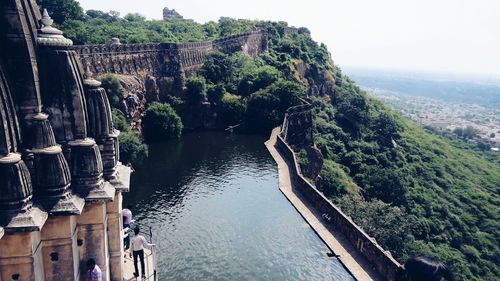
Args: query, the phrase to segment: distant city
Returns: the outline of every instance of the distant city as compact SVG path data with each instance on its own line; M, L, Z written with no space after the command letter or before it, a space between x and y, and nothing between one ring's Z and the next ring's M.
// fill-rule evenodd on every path
M455 81L432 75L411 75L407 73L401 73L379 72L363 70L349 70L348 75L369 94L381 100L398 112L422 126L429 126L438 130L454 132L469 127L474 128L476 133L475 140L489 144L493 150L497 151L500 144L500 84L492 83L491 79L487 84L484 78L476 83L459 79Z

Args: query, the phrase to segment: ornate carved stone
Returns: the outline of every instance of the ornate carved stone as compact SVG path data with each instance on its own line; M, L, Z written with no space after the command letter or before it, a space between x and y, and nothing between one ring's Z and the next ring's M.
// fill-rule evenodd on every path
M16 211L28 209L31 205L32 192L31 179L27 167L21 159L21 155L16 153L12 153L0 159L0 210L7 211Z
M48 120L48 115L43 113L39 113L34 116L31 122L31 126L29 128L28 137L25 145L33 149L41 149L49 147L56 145L55 137L50 123Z
M111 180L116 171L115 169L118 161L118 134L113 127L111 108L105 91L101 86L100 88L101 83L91 77L92 73L86 73L87 79L84 80L84 84L86 89L86 95L87 107L89 118L89 136L95 139L100 151L103 165L103 175L105 180Z
M52 27L53 21L50 17L46 9L44 9L40 23L42 27L38 31L37 43L42 46L56 46L61 47L74 45L73 44L72 40L68 39L63 36L63 32L56 28Z
M12 153L4 157L0 158L0 224L4 226L7 232L30 231L36 231L40 230L47 218L47 214L32 204L32 188L30 174L25 164L21 159L21 155L16 153Z
M77 215L81 213L84 205L84 200L77 196L73 195L69 188L71 183L71 176L68 164L64 156L60 147L58 145L38 150L33 150L35 156L34 167L35 173L33 185L34 185L34 193L36 201L40 203L46 210L49 214L60 215L72 214Z
M70 150L70 165L72 180L72 189L88 201L113 201L115 190L109 182L104 182L103 177L103 166L99 148L94 140L88 138L86 139L81 139L69 142Z
M33 117L32 125L29 129L30 133L27 144L31 147L30 151L32 164L32 175L35 200L41 204L50 214L60 215L65 214L80 214L84 203L83 199L72 195L69 189L71 178L68 164L63 154L60 146L56 144L52 128L48 120L47 114L39 113Z

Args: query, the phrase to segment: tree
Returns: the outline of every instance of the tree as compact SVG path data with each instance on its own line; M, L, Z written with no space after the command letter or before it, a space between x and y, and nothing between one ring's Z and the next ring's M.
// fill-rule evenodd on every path
M136 167L140 167L143 161L148 155L148 146L142 143L138 135L134 132L133 132L129 123L122 112L114 108L112 112L114 127L121 132L119 136L120 159L123 163L127 164L129 163Z
M187 101L188 99L191 103L196 104L203 102L207 99L206 92L207 87L206 85L206 81L204 77L195 75L192 75L187 79L186 84L187 92L186 90L187 97Z
M243 96L247 96L261 89L268 87L279 79L280 75L279 71L275 68L270 66L263 66L247 72L243 76L238 85L238 94Z
M147 157L149 153L148 146L142 143L139 137L133 132L124 132L119 135L120 159L122 162L127 164L129 163L136 167L140 167L142 163Z
M147 109L143 118L142 123L145 137L147 141L161 141L180 137L183 127L182 123L180 118L171 106L168 104L159 103L155 102L150 105Z
M227 126L229 125L233 125L242 123L245 115L246 110L246 106L241 97L236 95L232 95L228 93L225 93L221 101L220 105L219 110L223 124Z
M207 97L209 101L212 105L216 105L220 103L223 98L225 93L226 93L226 90L222 84L219 84L215 85L210 85L208 88L207 93Z
M67 20L83 20L85 15L83 10L78 2L74 0L36 0L41 9L47 9L54 22L58 24L62 24Z
M124 19L130 22L144 22L146 19L146 17L138 13L130 13L126 15L125 14Z
M463 137L466 139L472 139L478 133L478 129L475 128L469 125L465 127L463 133Z
M203 66L202 65L201 73L206 79L209 82L213 84L217 84L221 82L227 82L229 78L233 74L232 69L231 61L229 60L229 56L219 51L215 51L208 55L207 59Z
M305 89L299 84L295 82L286 80L279 80L272 84L269 88L269 92L278 97L279 101L279 105L278 110L283 113L289 108L296 105L300 104L300 98L305 96Z
M246 123L247 126L250 131L259 132L267 132L280 123L282 118L282 115L279 110L280 102L279 97L269 92L268 90L264 89L250 95L247 102Z
M120 108L120 98L122 95L122 87L118 78L112 74L107 74L101 78L100 78L102 85L102 86L106 91L110 104L112 108Z

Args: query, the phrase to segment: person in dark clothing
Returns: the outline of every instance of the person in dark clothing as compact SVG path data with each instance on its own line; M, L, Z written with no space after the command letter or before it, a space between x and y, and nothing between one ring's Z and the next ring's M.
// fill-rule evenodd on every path
M411 281L452 281L452 275L450 270L445 264L438 262L426 257L415 257L407 260L404 266L407 279Z

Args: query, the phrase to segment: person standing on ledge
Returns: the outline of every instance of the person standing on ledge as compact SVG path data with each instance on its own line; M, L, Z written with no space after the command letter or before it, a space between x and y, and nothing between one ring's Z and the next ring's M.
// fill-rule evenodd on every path
M149 248L150 248L155 245L153 244L148 243L144 237L145 236L139 235L140 231L139 227L135 227L134 230L134 237L132 238L131 245L133 255L134 265L135 273L134 271L134 276L137 277L139 276L138 266L137 263L139 257L141 263L141 267L142 279L146 278L145 268L144 257L144 247Z
M86 263L87 267L87 280L90 281L102 281L102 272L101 270L93 258L89 258Z
M128 206L124 209L122 209L121 214L123 218L123 229L130 228L130 227L132 220L132 215L131 206ZM130 246L130 236L128 235L127 234L124 238L124 246L125 250L128 250Z

